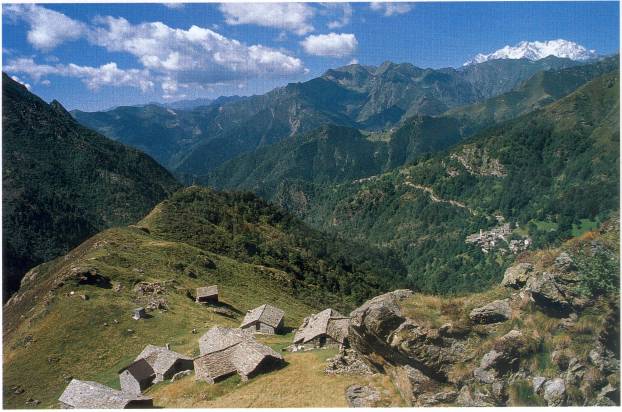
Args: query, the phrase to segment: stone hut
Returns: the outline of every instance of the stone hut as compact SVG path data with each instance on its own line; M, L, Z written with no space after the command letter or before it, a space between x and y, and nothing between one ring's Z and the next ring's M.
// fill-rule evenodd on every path
M146 318L146 312L144 308L140 307L133 310L133 314L132 318L135 320L143 319Z
M338 312L330 308L323 311L305 318L302 324L295 333L293 344L308 345L314 347L334 346L347 344L347 338L350 318L342 315Z
M215 383L232 375L238 373L244 381L261 373L280 367L284 362L283 357L268 346L256 342L253 337L246 334L240 330L231 329L227 331L223 328L211 328L216 330L211 334L202 336L206 339L201 347L202 354L194 360L195 375L196 379L204 380L209 383ZM208 338L215 341L207 341Z
M165 347L161 347L152 345L147 345L137 357L135 361L137 362L143 360L148 363L155 373L155 377L152 383L157 383L164 380L170 379L177 373L184 371L191 370L194 368L192 358L170 350Z
M268 334L273 334L277 333L282 329L283 323L284 311L268 304L264 304L264 305L248 311L240 327L241 329Z
M143 391L153 384L156 375L150 364L144 359L138 359L120 371L119 372L119 377L121 389L123 392L140 395Z
M67 409L113 409L136 408L148 408L153 407L153 402L151 398L119 391L98 383L90 381L81 381L73 378L59 399L60 407Z
M238 328L229 328L216 326L209 329L199 340L199 346L200 354L202 355L219 351L238 344L246 340L253 339L252 334L249 333Z
M196 289L196 303L218 303L218 295L219 293L217 284L210 286L200 287Z

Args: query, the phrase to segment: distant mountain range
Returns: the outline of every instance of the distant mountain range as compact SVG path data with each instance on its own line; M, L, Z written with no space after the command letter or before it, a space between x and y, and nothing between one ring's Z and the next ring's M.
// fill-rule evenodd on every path
M454 108L439 116L415 115L404 122L392 132L374 133L362 133L355 129L342 126L324 126L306 134L294 136L227 161L207 175L198 178L198 182L223 189L250 190L274 202L285 181L307 182L313 184L334 184L378 174L413 162L424 155L444 150L488 127L519 116L551 103L569 94L588 81L618 68L618 58L608 58L596 63L560 69L539 72L513 90L475 104Z
M466 62L464 65L477 64L492 60L503 59L526 59L534 61L551 56L579 61L593 59L598 57L594 50L588 50L583 46L574 42L561 39L546 41L532 41L534 42L523 41L514 46L506 46L494 52L487 54L478 53L473 59Z
M510 60L495 60L458 69L422 69L409 64L384 63L376 67L355 64L328 71L322 76L303 83L292 83L263 95L199 107L189 110L176 110L153 105L142 107L120 107L110 111L89 113L78 111L71 112L79 122L111 138L145 151L170 170L190 181L196 176L204 175L229 159L294 135L307 132L328 123L375 131L390 128L415 115L437 116L455 107L478 102L513 89L539 71L575 66L579 63L569 59L548 57L534 62L528 59Z

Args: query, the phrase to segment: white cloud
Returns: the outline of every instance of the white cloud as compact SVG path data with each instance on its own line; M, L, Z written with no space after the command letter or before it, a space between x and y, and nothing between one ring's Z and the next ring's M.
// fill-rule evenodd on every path
M350 65L359 64L359 63L358 59L354 58L347 64Z
M230 25L252 24L265 27L271 27L289 31L298 35L304 35L315 30L311 21L316 11L306 3L255 3L251 4L237 3L223 3L219 7L225 18L225 22Z
M26 87L27 90L31 90L31 86L30 84L23 81L17 76L14 75L10 77L15 81L21 84Z
M339 58L351 55L356 49L358 45L358 42L354 34L343 33L339 34L332 32L328 34L318 35L311 35L305 38L301 43L302 46L306 53L313 55L320 56L335 57Z
M43 76L54 75L78 78L91 90L97 90L103 86L126 86L140 88L143 92L153 88L154 84L149 78L149 73L145 70L133 69L119 69L116 63L112 62L97 67L83 66L72 64L42 65L37 63L31 58L20 58L9 62L3 69L8 72L26 74L38 83ZM49 85L49 81L43 80L40 83Z
M91 89L95 90L105 85L132 86L147 90L157 85L165 95L172 96L179 89L190 86L204 89L217 84L230 83L255 77L259 78L297 75L307 72L301 59L291 56L288 51L271 48L260 44L248 45L234 39L228 38L210 29L196 26L185 29L173 28L161 22L149 22L133 24L123 18L108 16L98 16L88 25L74 21L59 13L37 6L12 6L12 17L30 21L30 32L49 34L44 42L42 36L36 37L37 45L50 49L67 40L82 37L92 45L99 46L110 52L129 53L135 57L141 68L121 69L114 62L97 67L55 64L52 59L46 64L37 64L32 59L13 59L6 68L30 76L36 83L48 75L59 75L79 78ZM80 30L70 30L71 35L61 35L62 31L52 32L48 25L50 20L31 16L52 16L63 25Z
M163 3L163 6L170 9L180 9L184 8L185 4L180 2L171 2L167 3Z
M301 60L291 56L282 51L259 45L248 46L234 39L227 38L209 29L196 26L192 26L187 30L172 28L160 22L146 23L133 25L123 18L105 17L97 20L98 27L91 32L90 41L111 51L129 53L135 56L144 67L154 72L175 77L179 83L211 83L234 80L254 76L279 76L297 74L304 72L304 66Z
M331 9L335 9L341 11L342 15L341 18L334 20L328 22L327 27L332 30L333 29L341 28L349 24L351 20L353 14L353 10L350 4L346 3L327 3L323 5Z
M15 19L24 20L31 27L27 33L27 39L30 44L37 49L44 51L49 51L64 42L78 39L84 35L87 29L85 24L70 18L61 13L42 7L37 6L33 4L13 4L4 6L5 11L10 18Z
M370 8L375 11L379 12L388 17L390 16L408 13L408 12L412 10L412 5L408 3L400 2L373 2L370 4Z

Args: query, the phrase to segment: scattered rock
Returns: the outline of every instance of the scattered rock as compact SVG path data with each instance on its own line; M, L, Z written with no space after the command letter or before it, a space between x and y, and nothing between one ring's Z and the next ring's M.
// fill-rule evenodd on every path
M325 369L325 374L343 374L366 375L372 374L370 367L366 364L358 353L352 349L346 349L342 347L337 355L331 358L327 359L327 365Z
M197 334L197 329L195 328L192 329L192 334Z
M556 269L563 273L569 272L573 271L577 269L575 264L573 260L567 252L562 252L556 257L554 265Z
M88 300L89 298L89 296L85 294L80 294L79 297L84 301Z
M504 275L502 282L502 286L518 289L524 286L531 275L533 269L533 265L529 263L520 263L507 269Z
M14 385L9 388L11 390L13 394L18 395L23 393L26 391L20 386L22 385Z
M470 312L469 317L473 323L483 324L487 324L501 322L507 320L511 317L511 310L508 299L503 300L496 300L482 307L476 308Z
M40 404L42 402L40 401L32 398L28 398L25 403L30 406L36 406Z
M619 387L615 387L611 384L607 384L600 392L597 397L596 402L597 406L615 406L620 405L620 392Z
M114 282L112 288L115 293L117 293L121 292L123 288L122 284L118 282Z
M541 391L545 382L547 381L547 378L543 377L534 377L532 380L532 384L533 392L538 395Z
M454 402L457 398L459 394L457 391L446 391L433 394L426 393L419 396L417 400L417 405L424 407L435 406L441 404L448 404Z
M171 377L171 382L175 382L175 381L187 376L191 375L192 371L193 370L184 370L173 375L172 379Z
M459 394L456 400L456 404L459 406L472 407L488 407L495 406L494 400L489 396L481 392L476 390L472 390L469 386L463 386L460 390Z
M380 399L380 395L378 391L374 388L370 386L354 385L350 385L346 390L345 396L349 406L352 407L374 407Z
M565 402L566 394L566 387L563 379L559 378L554 379L544 383L544 392L543 397L547 402L548 406L561 406Z

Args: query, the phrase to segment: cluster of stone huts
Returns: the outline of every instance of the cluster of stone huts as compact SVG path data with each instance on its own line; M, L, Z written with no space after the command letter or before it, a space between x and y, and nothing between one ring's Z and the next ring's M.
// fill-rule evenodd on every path
M142 408L154 406L151 398L143 396L142 392L152 385L163 380L172 378L175 374L193 370L193 359L186 356L170 350L166 347L147 345L131 364L119 371L120 391L95 382L73 379L67 387L59 399L64 408L92 409L129 408Z
M269 304L265 304L247 312L239 328L211 327L199 340L199 357L192 358L173 351L166 347L147 345L133 362L119 371L120 391L95 382L73 379L59 398L62 407L86 409L97 408L105 409L116 408L145 408L153 406L152 398L141 395L145 390L156 383L190 373L194 370L196 380L203 380L209 383L214 383L233 375L237 374L245 381L259 374L281 367L284 363L283 356L268 346L255 341L254 333L269 334L280 333L283 329L284 311ZM317 314L314 314L304 319L294 338L294 350L346 344L347 331L350 319L331 309L327 309ZM218 286L210 286L197 289L196 301L200 303L211 303L218 302Z

